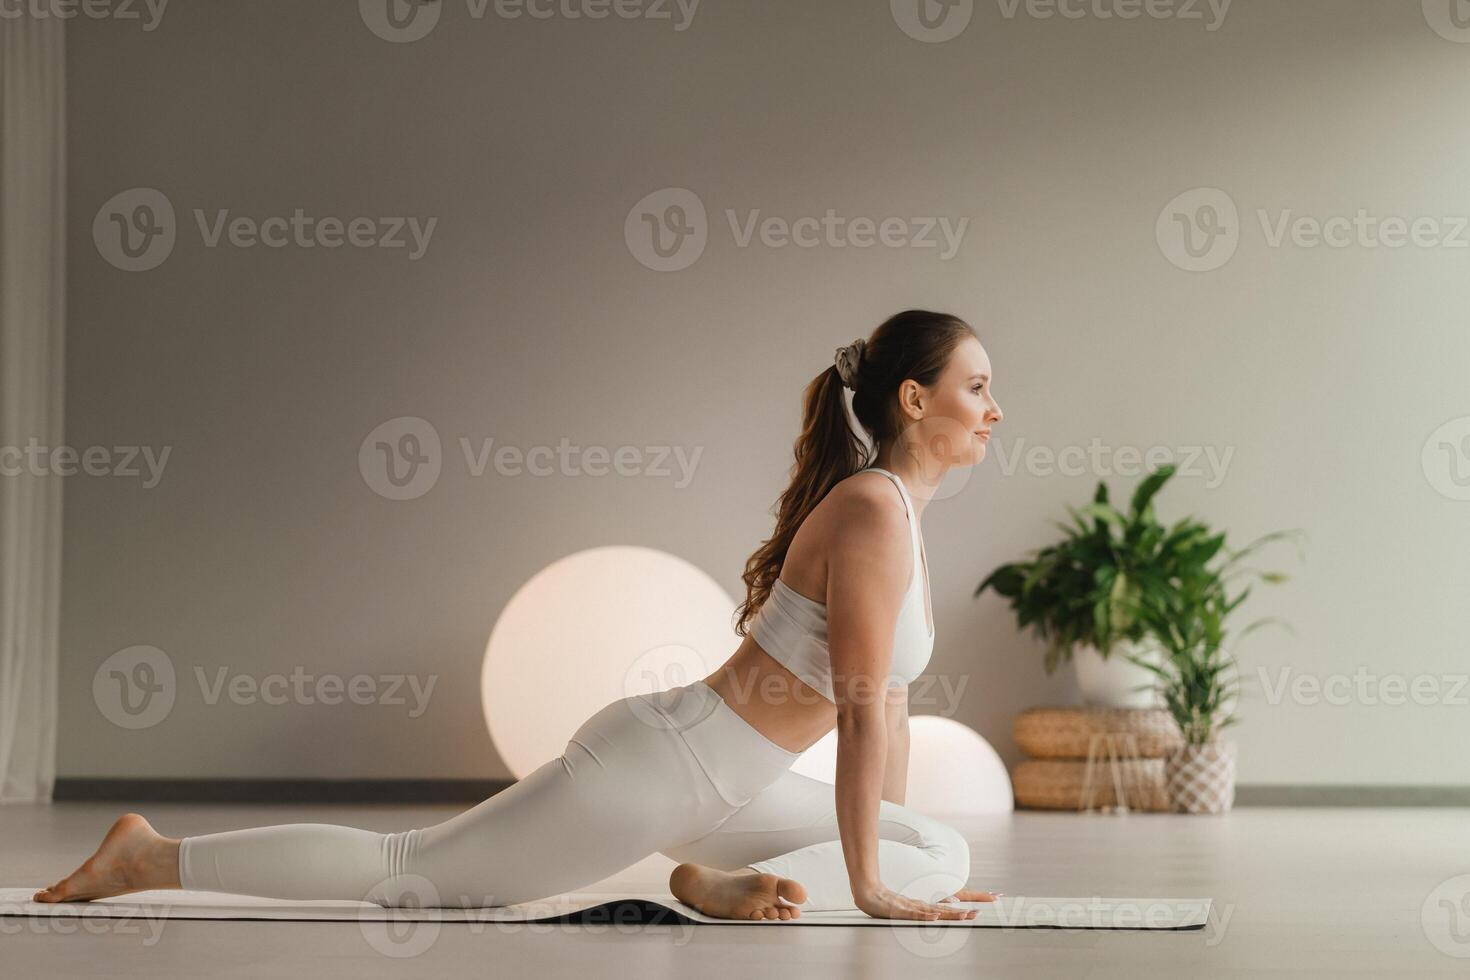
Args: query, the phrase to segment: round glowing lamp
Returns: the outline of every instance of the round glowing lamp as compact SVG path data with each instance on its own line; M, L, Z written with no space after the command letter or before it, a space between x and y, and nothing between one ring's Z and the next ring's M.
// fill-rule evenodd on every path
M726 660L739 643L731 625L735 604L720 585L693 564L666 552L639 546L606 546L581 551L557 560L536 573L512 596L492 628L482 665L481 692L485 720L496 749L517 780L563 752L570 735L592 714L622 697L663 690L704 678Z

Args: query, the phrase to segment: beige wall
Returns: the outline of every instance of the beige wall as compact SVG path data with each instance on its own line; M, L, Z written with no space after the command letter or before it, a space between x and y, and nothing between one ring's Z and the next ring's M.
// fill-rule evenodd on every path
M939 44L908 37L885 3L706 1L672 19L509 19L451 0L428 36L403 44L376 37L352 3L170 4L157 22L76 19L70 30L71 264L67 428L70 445L171 447L161 480L77 475L67 482L60 773L67 777L504 777L481 720L478 681L485 636L516 587L551 560L593 545L636 542L684 556L737 595L743 561L768 532L797 429L799 391L840 345L906 305L954 310L977 324L996 367L995 392L1006 412L985 465L924 519L939 634L931 669L967 684L956 714L1016 761L1010 721L1022 707L1072 699L1072 679L1042 675L1039 651L996 597L969 597L990 568L1048 540L1065 504L1085 502L1101 472L1050 473L1019 458L1027 449L1201 447L1215 453L1165 491L1163 517L1194 513L1245 540L1275 528L1306 528L1306 561L1277 551L1295 581L1247 602L1246 613L1290 618L1297 632L1258 631L1239 651L1251 685L1238 738L1241 783L1470 784L1465 648L1470 514L1443 449L1465 433L1433 431L1470 413L1470 252L1453 218L1470 214L1470 46L1436 34L1417 0L1235 0L1220 23L1171 17L1044 17L985 1L959 36ZM93 674L115 650L158 646L185 670L439 675L430 709L208 706L181 696L165 722L130 732L108 722L92 699ZM469 476L458 437L517 445L672 445L703 451L688 487L667 478ZM207 246L193 210L263 219L301 208L307 217L438 219L426 248ZM725 214L969 220L958 248L738 245ZM379 423L406 414L430 419L445 442L443 475L426 496L395 503L370 490L355 464L360 442ZM682 186L707 209L707 247L687 269L656 273L634 259L623 224L640 197ZM176 243L161 265L135 273L114 267L94 242L93 220L115 194L156 188L176 210ZM1239 211L1235 254L1210 272L1179 269L1156 238L1156 221L1176 194L1219 187ZM1273 246L1257 212L1268 218L1427 217L1462 247ZM1268 701L1266 676L1433 678L1436 705ZM1120 494L1137 478L1108 476Z

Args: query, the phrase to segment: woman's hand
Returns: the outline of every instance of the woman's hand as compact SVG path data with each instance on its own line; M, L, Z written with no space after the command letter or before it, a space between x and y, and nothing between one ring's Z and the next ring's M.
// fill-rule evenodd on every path
M977 910L956 908L932 904L906 897L880 884L853 888L855 903L860 910L875 918L936 920L941 919L973 919Z
M958 901L965 902L990 902L995 901L1005 893L968 889L961 889L953 896L940 899L940 902Z

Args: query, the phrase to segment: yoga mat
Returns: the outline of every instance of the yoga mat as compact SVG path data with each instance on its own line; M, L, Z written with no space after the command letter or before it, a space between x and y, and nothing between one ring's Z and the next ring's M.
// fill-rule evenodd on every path
M387 908L366 902L283 900L184 890L147 891L89 902L49 904L30 902L34 888L0 888L0 917L79 917L216 920L258 920L438 922L448 923L515 922L640 925L875 926L934 926L984 928L1043 928L1174 931L1203 929L1212 906L1209 898L1042 897L1006 896L991 902L946 902L957 908L975 908L980 913L972 920L910 920L873 918L857 910L803 912L799 918L787 920L740 920L709 917L665 893L622 895L571 893L535 902L491 908Z

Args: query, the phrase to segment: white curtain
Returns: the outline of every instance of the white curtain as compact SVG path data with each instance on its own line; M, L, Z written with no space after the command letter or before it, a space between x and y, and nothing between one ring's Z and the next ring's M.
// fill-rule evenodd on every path
M63 445L65 106L64 22L59 18L22 15L0 18L0 802L50 801L55 777L59 593L61 550L62 479L29 462L37 453L22 454L31 443L50 448Z

